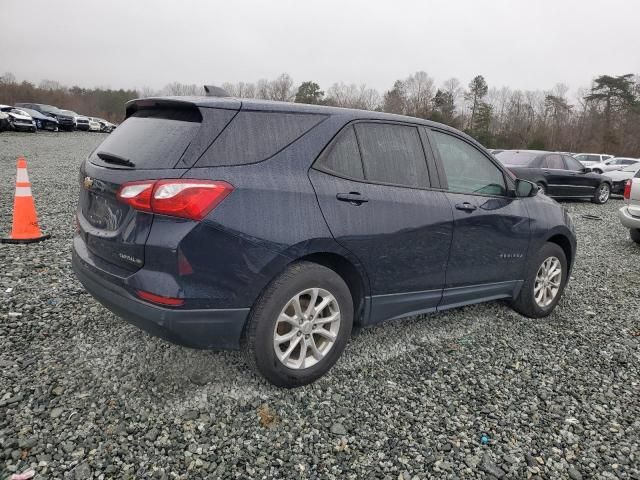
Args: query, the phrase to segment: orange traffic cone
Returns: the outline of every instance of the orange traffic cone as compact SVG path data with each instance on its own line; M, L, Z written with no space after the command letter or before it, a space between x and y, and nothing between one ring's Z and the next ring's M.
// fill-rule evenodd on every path
M5 243L31 243L36 242L50 238L50 235L43 235L38 225L38 221L27 170L27 164L25 158L19 157L17 164L17 172L12 231L10 238L1 238L0 242Z

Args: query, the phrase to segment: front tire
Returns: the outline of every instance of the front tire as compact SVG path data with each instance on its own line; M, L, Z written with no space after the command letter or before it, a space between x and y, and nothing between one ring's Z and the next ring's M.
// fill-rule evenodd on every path
M546 189L546 185L543 183L542 182L538 182L537 185L539 189L539 193L546 195L547 190Z
M592 171L595 173L599 174L603 174L603 171L600 169L593 169Z
M243 342L243 347L248 364L276 386L290 388L309 384L328 372L343 352L351 333L353 322L353 300L348 287L342 278L332 270L318 264L302 261L293 264L271 282L255 303L250 313Z
M568 272L566 255L561 247L554 243L546 243L529 263L527 269L526 278L517 298L511 301L512 308L521 314L530 318L540 318L545 317L552 313L560 299L566 285Z
M630 236L633 241L637 243L640 243L640 229L630 229Z
M592 202L598 204L605 204L609 200L611 192L611 186L605 182L600 184L596 190L592 199Z

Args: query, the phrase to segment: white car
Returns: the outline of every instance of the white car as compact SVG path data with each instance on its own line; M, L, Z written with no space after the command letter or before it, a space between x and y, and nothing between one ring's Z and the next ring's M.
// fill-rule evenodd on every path
M615 157L605 161L601 163L591 165L586 167L589 171L600 174L607 172L618 170L630 165L640 162L640 159L631 158L625 157Z
M36 124L33 118L26 112L18 108L6 105L0 105L0 111L4 112L7 116L8 123L10 128L17 131L25 131L36 132Z
M613 155L603 154L584 153L574 154L574 156L582 165L586 167L599 163L601 163L613 157Z
M634 178L627 180L624 192L625 205L619 211L619 217L623 226L629 228L631 238L635 243L640 243L640 172L635 174Z
M91 117L89 117L89 131L100 132L101 130L101 125L98 119Z
M603 175L611 179L612 187L611 194L618 194L622 195L627 181L628 180L634 177L634 176L640 169L640 161L631 165L629 165L619 170L607 172Z

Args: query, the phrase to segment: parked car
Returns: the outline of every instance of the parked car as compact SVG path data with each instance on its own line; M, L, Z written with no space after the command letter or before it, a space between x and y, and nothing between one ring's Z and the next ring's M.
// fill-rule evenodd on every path
M585 168L596 173L601 173L619 170L624 167L630 165L640 162L640 160L638 159L623 157L615 157L604 161L605 162L600 163L591 165Z
M251 365L277 386L293 387L312 382L328 371L345 349L353 324L372 325L385 320L504 298L521 314L534 318L548 316L556 306L570 275L576 249L574 228L568 213L557 202L537 193L536 185L525 180L516 180L475 140L452 128L426 120L375 112L290 103L211 97L178 97L135 100L127 104L125 121L82 163L77 235L73 239L73 266L84 287L109 309L143 329L174 342L200 348L243 348Z
M101 130L101 125L98 119L92 117L88 117L89 123L89 131L98 132L102 131Z
M99 120L101 124L101 131L107 133L111 133L116 127L116 125L103 119L99 119Z
M603 204L607 202L610 196L612 184L610 178L588 171L575 158L554 152L530 150L513 150L499 153L495 157L501 162L517 177L536 183L543 193L554 198L590 198L594 203Z
M636 173L640 170L640 162L635 163L625 167L620 170L612 171L603 174L607 177L611 179L612 185L612 193L617 194L623 194L624 190L627 180L633 178Z
M9 120L9 116L8 113L7 113L0 111L0 132L10 130Z
M630 236L633 241L640 244L640 172L637 172L632 179L627 180L624 191L625 204L619 211L619 217L623 226L630 229Z
M30 115L34 119L37 129L42 130L58 131L59 127L58 121L53 117L42 113L36 110L31 109L22 107L21 109Z
M573 155L583 166L590 166L599 163L601 163L613 157L613 155L603 154L581 153Z
M16 107L23 108L24 107L35 110L47 115L54 117L58 122L60 128L67 131L71 131L75 129L75 121L73 116L58 108L47 104L29 103L15 103Z
M85 131L89 131L91 127L90 125L90 121L89 117L84 116L77 114L76 114L75 118L76 124L76 129L78 130Z
M27 112L11 106L5 105L0 105L0 111L6 113L10 129L18 131L25 131L36 132L36 125L34 120Z
M106 120L99 118L93 117L93 119L99 123L99 127L100 127L99 131L102 132L109 132L109 128L108 123Z

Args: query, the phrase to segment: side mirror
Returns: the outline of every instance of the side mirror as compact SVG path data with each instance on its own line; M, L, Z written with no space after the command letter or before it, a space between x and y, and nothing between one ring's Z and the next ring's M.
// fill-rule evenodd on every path
M530 197L534 196L538 193L539 187L535 183L522 179L516 179L515 193L517 197Z

